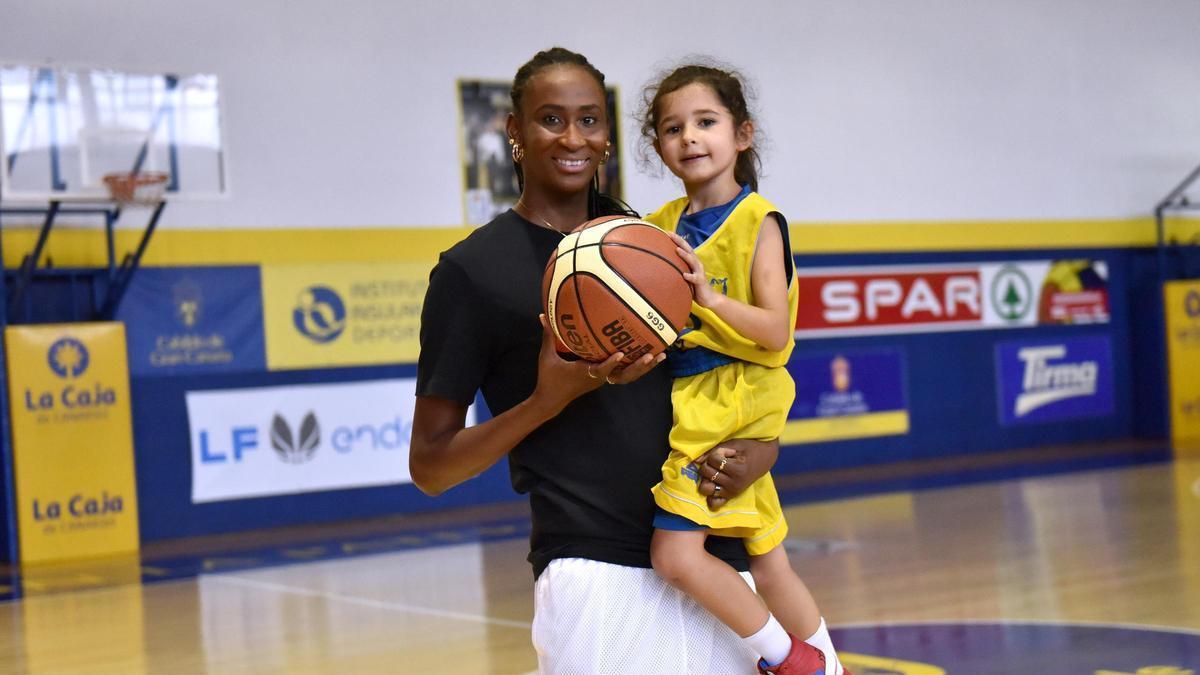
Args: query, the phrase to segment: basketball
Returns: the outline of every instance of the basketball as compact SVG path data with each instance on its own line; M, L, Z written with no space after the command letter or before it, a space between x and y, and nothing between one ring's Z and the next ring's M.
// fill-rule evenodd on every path
M693 297L691 286L682 276L689 268L676 252L676 244L667 234L653 224L632 217L608 216L586 222L563 239L547 264L543 281L544 311L560 344L581 358L599 363L620 350L624 355L621 365L627 365L648 354L657 355L674 342L688 317Z

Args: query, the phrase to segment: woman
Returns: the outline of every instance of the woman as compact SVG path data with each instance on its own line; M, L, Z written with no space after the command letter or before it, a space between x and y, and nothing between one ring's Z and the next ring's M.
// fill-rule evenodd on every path
M507 133L523 188L517 204L443 254L431 276L422 316L420 359L410 457L410 472L419 489L434 495L476 475L507 455L514 489L530 496L533 523L530 558L536 579L533 638L542 672L754 672L754 657L727 628L691 600L663 582L650 567L649 545L654 508L650 488L657 482L671 420L669 379L648 356L619 371L620 353L599 364L565 361L557 355L541 310L541 280L546 262L563 235L588 219L625 210L595 187L596 172L609 155L603 75L580 54L556 47L537 54L515 74ZM735 440L704 457L703 476L717 477L724 497L737 494L769 469L778 446ZM747 556L739 540L714 537L709 550L744 573ZM465 427L465 412L479 389L495 417L472 427ZM715 485L705 481L701 493L711 496Z

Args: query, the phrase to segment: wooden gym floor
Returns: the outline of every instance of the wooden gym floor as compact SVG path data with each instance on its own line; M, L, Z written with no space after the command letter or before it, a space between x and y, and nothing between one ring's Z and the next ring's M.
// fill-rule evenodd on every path
M884 493L795 505L789 508L791 561L811 586L855 675L965 673L1189 673L1200 657L1200 463L1176 460ZM481 528L442 523L422 532L363 535L371 529L321 532L327 543L271 541L286 564L257 566L256 553L230 550L204 556L199 575L151 583L110 585L89 579L112 579L113 570L27 577L27 597L0 604L0 673L211 673L460 673L521 674L537 669L529 638L532 604L522 504L487 510L496 522ZM143 561L142 577L153 578L156 563ZM970 650L985 648L989 656L971 662ZM146 551L166 561L176 551ZM1042 651L1058 655L1048 660L1029 661ZM458 515L463 522L479 519L474 512ZM1147 646L1129 636L1158 640Z

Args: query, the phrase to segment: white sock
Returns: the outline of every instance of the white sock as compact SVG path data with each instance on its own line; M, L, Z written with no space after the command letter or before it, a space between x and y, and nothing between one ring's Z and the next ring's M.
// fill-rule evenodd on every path
M791 638L782 626L773 615L769 615L766 624L755 633L742 639L748 646L762 657L769 666L777 665L786 659L791 649Z
M823 616L815 633L803 641L824 653L826 667L825 671L826 675L843 675L843 668L837 656Z

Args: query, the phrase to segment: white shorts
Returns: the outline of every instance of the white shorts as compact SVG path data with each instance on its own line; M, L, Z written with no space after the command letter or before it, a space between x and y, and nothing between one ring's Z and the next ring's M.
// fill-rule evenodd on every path
M538 655L539 671L545 675L640 674L671 673L735 675L756 673L756 656L733 631L683 593L665 583L652 569L629 567L577 558L553 560L537 579L535 586L535 613L531 636ZM749 573L741 574L753 588Z

